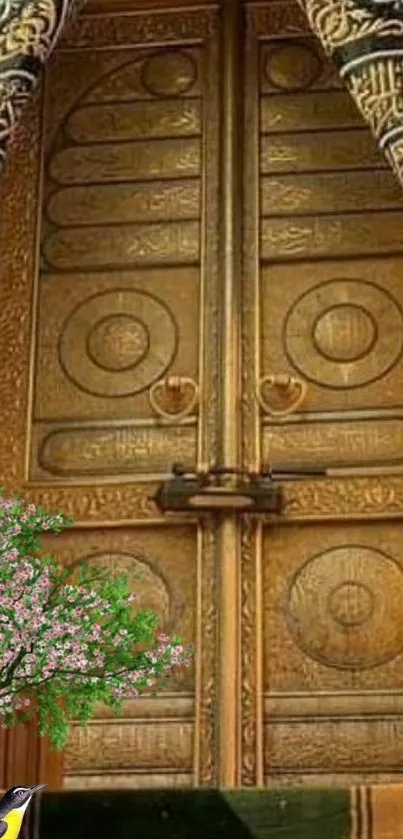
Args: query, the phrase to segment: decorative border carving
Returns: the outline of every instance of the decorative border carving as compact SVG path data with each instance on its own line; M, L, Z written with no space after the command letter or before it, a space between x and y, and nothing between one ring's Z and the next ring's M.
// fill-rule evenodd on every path
M262 665L262 651L258 642L258 623L261 619L258 603L257 574L259 570L256 566L258 535L256 525L249 517L243 525L241 539L241 616L242 637L241 652L241 768L241 786L255 786L259 783L262 769L259 765L259 752L262 746L261 739L262 735L261 728L262 720L258 703L263 697L258 681L258 672Z
M260 279L259 260L260 249L259 232L260 227L259 214L259 128L258 123L259 95L257 87L259 58L259 46L253 33L249 28L246 45L246 67L245 122L249 127L245 140L244 173L245 195L245 212L249 220L244 230L243 247L244 282L242 293L242 307L243 311L241 340L242 362L242 459L245 466L251 468L260 466L260 410L256 397L257 385L261 377L260 365L259 302L259 283ZM248 21L255 9L247 9Z
M202 263L201 268L199 379L200 385L198 440L198 462L200 466L213 463L216 457L219 415L220 371L218 366L220 333L219 246L218 234L219 224L220 177L219 170L219 124L220 109L218 75L219 71L219 40L217 33L205 45L205 64L213 70L205 76L204 98L203 153L203 202L201 240ZM217 646L218 642L217 617L218 592L217 573L217 544L218 522L214 519L200 526L199 537L199 548L201 559L199 615L200 665L196 697L197 717L196 731L197 783L201 786L214 786L218 782L216 713L218 700L217 693ZM218 12L214 11L215 20L218 21Z
M145 12L116 14L107 13L101 14L83 14L70 21L59 43L58 50L78 50L111 47L130 46L137 43L148 44L166 42L178 42L202 40L209 38L216 28L217 14L216 6L208 9L184 9L179 12L159 10Z
M103 484L83 486L79 485L50 486L46 485L38 486L27 484L24 488L24 496L31 501L49 511L58 509L73 519L75 525L92 524L105 525L109 523L114 524L130 522L131 525L152 521L156 523L169 523L160 512L150 497L157 489L158 483L146 483L134 484Z
M218 595L217 572L217 523L213 521L206 525L201 534L201 571L199 584L200 588L200 604L197 610L199 623L198 639L200 647L198 652L200 657L196 701L197 705L196 716L196 759L198 764L195 772L197 785L211 787L218 783L216 715L218 698L217 693L217 666L216 655L218 639L217 634L217 603Z
M218 361L220 341L219 240L218 236L219 224L220 192L219 154L220 143L219 128L220 122L219 75L219 39L216 30L214 35L205 46L205 64L215 72L206 73L204 87L203 155L202 160L203 198L201 234L201 272L200 327L199 380L200 384L198 460L200 465L210 464L216 459L219 412L220 374ZM215 11L215 20L218 21L218 13Z
M245 68L246 80L245 107L245 122L249 127L245 141L245 168L244 173L245 195L245 212L249 220L244 230L243 259L245 278L242 303L243 312L241 344L242 354L242 462L245 468L259 468L261 457L260 428L261 422L259 406L256 396L256 386L261 377L260 365L259 264L259 165L258 86L259 49L252 23L255 14L267 9L247 8L247 31ZM259 676L262 666L262 653L257 643L261 630L258 626L260 615L257 608L258 560L260 551L258 532L261 528L248 517L242 522L241 539L241 575L240 632L241 638L240 661L241 676L240 693L240 739L241 743L240 778L242 786L254 786L262 782L263 768L258 758L262 748L262 734L258 703L263 700L259 695Z
M260 4L252 5L248 10L247 15L248 31L258 38L263 38L267 39L282 36L289 38L293 36L300 36L306 34L312 35L306 16L301 8L295 3L288 0L275 0L262 7Z
M373 519L379 517L385 519L403 516L403 475L376 475L378 476L330 478L324 480L291 482L284 486L284 521L309 520L369 518Z
M15 147L8 157L2 177L2 201L0 222L1 238L0 282L0 355L2 367L0 381L0 478L9 490L20 489L25 477L26 461L27 420L29 392L29 351L31 335L31 323L33 280L36 269L36 223L38 199L38 181L41 152L41 92L31 99L16 132Z
M283 485L284 499L284 511L277 521L283 525L297 521L309 521L338 520L403 518L403 475L385 475L373 477L328 478L321 480L287 482ZM12 485L9 472L7 486L22 491L28 499L48 510L60 509L67 515L72 517L77 525L129 522L133 524L147 522L163 523L196 522L196 518L174 516L168 518L160 513L150 497L157 488L157 482L141 482L134 484L65 485L61 486L37 485L16 483ZM273 517L267 516L262 519L265 523L273 523ZM2 479L6 480L2 471Z

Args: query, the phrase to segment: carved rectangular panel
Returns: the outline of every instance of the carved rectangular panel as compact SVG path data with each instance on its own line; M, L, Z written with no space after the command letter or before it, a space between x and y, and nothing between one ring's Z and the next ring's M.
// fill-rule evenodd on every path
M255 2L248 3L248 34L254 38L262 38L269 40L281 37L298 38L303 34L311 40L312 35L307 18L300 6L289 0L271 0L267 3Z
M73 725L64 756L65 785L71 788L91 788L108 785L111 778L113 786L174 786L192 785L194 772L195 702L194 668L180 670L157 698L145 695L141 699L126 701L121 716L116 717L111 710L101 706L86 729ZM46 547L64 563L81 558L99 565L110 564L111 568L123 570L137 576L133 581L133 589L137 595L136 608L150 608L161 616L161 629L170 634L176 634L186 643L195 643L198 631L196 605L198 601L198 559L195 529L184 526L177 528L156 527L152 532L145 528L110 530L72 531L47 539Z
M173 44L207 39L214 30L214 15L208 7L182 8L179 14L176 7L162 10L152 9L122 14L110 14L84 15L70 24L63 35L62 47L74 51L82 51L93 48L109 48L111 44L121 47L131 46L135 42L157 44L162 40Z
M309 131L340 128L355 128L362 124L361 118L356 107L344 91L339 91L327 92L318 92L302 97L297 94L280 95L274 96L264 95L261 100L260 127L263 135L299 131Z
M334 214L324 217L307 215L303 217L290 215L287 220L274 218L262 220L261 233L261 248L262 258L268 262L278 261L292 262L314 257L320 258L374 256L381 254L387 255L402 254L403 212L389 212L388 225L384 225L384 215L380 212L368 214L356 212L348 217Z
M15 456L3 471L7 479L16 471L16 485L29 479L38 498L38 483L59 484L84 479L90 484L100 477L118 479L166 472L174 460L182 459L190 466L214 448L217 401L210 381L217 376L216 330L218 243L218 172L217 9L213 6L174 14L171 10L125 14L84 15L72 24L47 67L44 87L21 129L18 148L10 160L4 195L4 232L9 239L14 223L12 197L29 190L30 209L21 221L13 247L2 253L2 265L11 288L4 288L5 300L14 286L20 299L8 303L14 307L20 359L14 356L16 386L12 395L20 415L28 416L28 429L19 418L14 438L4 444L4 459ZM156 383L172 374L186 383L178 398ZM12 437L16 423L8 406L4 424ZM8 312L9 332L3 351L7 354L14 323Z
M180 16L171 10L101 15L84 14L72 23L46 69L45 84L29 107L3 180L0 353L3 367L1 469L5 484L25 490L33 501L62 508L79 522L128 520L128 508L136 520L161 517L147 495L154 490L143 479L167 471L178 458L193 466L198 458L213 460L216 446L218 335L218 273L219 125L217 8L210 8L184 9ZM157 382L172 374L186 383L178 399ZM113 483L99 485L100 477ZM22 200L27 212L18 211Z
M72 477L165 471L183 448L186 461L194 462L196 454L195 414L192 428L156 428L154 404L149 401L149 388L169 371L192 381L197 388L199 343L193 339L204 328L200 307L200 246L202 142L201 52L199 47L152 51L131 49L123 55L112 48L102 53L87 51L74 59L61 48L47 70L44 192L41 233L41 266L38 295L34 416L31 456L31 478L46 480L67 480ZM115 422L127 420L123 428Z
M261 339L261 361L264 374L282 372L301 377L308 384L303 411L340 411L338 418L358 419L350 413L358 409L372 411L367 419L375 420L375 409L398 409L402 384L400 358L402 348L401 281L402 259L367 260L315 262L311 259L290 269L286 266L263 267L261 271L261 315L264 328Z
M346 469L357 463L369 464L375 460L389 464L395 461L398 467L400 460L403 429L403 415L399 417L400 411L393 411L389 417L386 411L381 421L370 417L354 418L313 418L311 422L267 423L262 430L262 446L263 456L266 461L300 464L302 459L306 462L319 462L336 467L343 463Z
M338 719L301 721L288 718L265 724L265 758L266 784L271 785L277 775L288 776L290 783L304 783L308 785L329 780L345 784L379 781L386 783L396 782L400 774L400 768L403 757L403 720L373 715L370 723L360 714L342 721Z
M316 777L328 773L342 780L345 773L361 778L363 774L388 779L400 771L402 756L403 697L403 542L399 527L377 522L358 525L346 522L343 526L335 524L279 527L265 531L263 539L262 564L263 583L262 598L263 649L262 654L265 732L265 772L269 778Z
M334 72L316 40L304 34L294 2L273 5L251 4L248 8L249 39L247 58L246 172L247 214L259 228L256 234L248 223L246 250L250 255L245 276L244 307L247 313L256 307L259 314L250 316L245 331L245 376L251 399L259 404L249 408L249 437L260 424L259 440L247 442L250 460L261 456L266 463L317 463L336 468L402 467L402 407L403 297L401 293L403 200L399 186L384 164L349 95L335 80ZM272 377L292 377L287 390L272 382ZM296 14L294 30L291 26L292 12ZM259 250L259 266L253 252Z
M210 81L201 83L201 61L209 77L213 72L213 40L215 10L185 11L180 19L170 13L123 16L126 52L119 51L111 35L107 50L96 52L102 28L99 18L83 18L69 30L67 52L59 48L47 70L45 114L36 132L43 134L46 165L43 178L42 249L36 328L34 399L29 475L32 480L57 481L166 471L172 461L182 459L193 466L198 442L214 438L214 401L210 396L203 416L210 432L196 425L196 411L192 409L184 426L162 423L148 401L148 387L168 370L197 383L202 371L206 384L214 373L207 352L200 355L205 330L212 329L216 270L213 234L201 263L200 222L215 226L215 95L210 95ZM134 46L149 41L152 32L158 33L161 49L148 52ZM208 289L200 284L200 270L207 269ZM210 313L207 317L198 305L201 293ZM173 47L186 31L190 44ZM214 342L210 336L211 362L215 362ZM203 164L203 146L208 152L208 162ZM115 16L112 28L117 31L120 24ZM78 46L87 37L87 51ZM198 400L204 409L204 392ZM202 35L208 40L194 45ZM112 24L106 15L102 24Z
M65 480L71 476L87 478L97 476L109 477L114 475L129 476L134 472L148 474L152 471L163 473L167 466L167 450L174 461L181 461L191 469L194 465L194 455L196 444L196 430L194 425L170 426L166 425L163 429L150 425L135 425L129 422L109 423L94 425L89 422L79 424L72 424L68 428L62 423L53 422L51 432L47 423L35 423L34 439L39 452L37 464L33 464L32 473L39 477Z
M113 289L110 274L104 271L70 276L68 282L62 274L48 276L41 289L39 303L35 413L37 421L62 420L106 420L152 418L146 387L172 365L174 358L183 375L194 378L197 371L197 346L194 340L194 332L198 314L197 294L186 294L186 288L192 289L198 280L198 270L176 268L162 271L156 270L119 273ZM136 332L130 332L130 320ZM114 311L114 325L111 319Z
M288 174L262 178L262 189L261 193L262 213L264 217L276 214L286 216L292 214L297 216L306 214L343 213L360 209L370 211L401 209L403 205L401 189L392 172L378 170L376 171L351 172L347 179L345 171L339 173L313 174L308 175L300 173L296 175Z
M365 128L361 127L344 132L333 130L309 132L265 135L261 136L260 159L261 174L282 172L295 174L297 172L314 172L318 173L324 170L328 172L353 170L366 170L370 168L386 169L386 162L381 156L373 139ZM320 177L316 173L316 183L320 182Z
M244 468L259 469L264 463L304 467L328 466L327 478L303 477L283 484L284 505L281 517L244 521L241 527L241 736L242 744L241 777L243 785L358 783L397 778L402 762L403 588L403 543L398 522L403 495L402 460L403 380L401 376L403 299L401 293L402 197L365 127L315 41L308 34L307 22L296 2L275 2L246 4L244 218L242 451Z
M83 14L73 21L46 69L44 85L28 106L2 181L0 287L1 428L0 464L3 483L48 510L59 509L73 518L75 528L46 545L63 558L96 555L99 562L115 555L122 564L133 556L142 567L147 596L172 630L197 646L196 668L179 675L159 699L147 697L125 708L121 720L99 708L87 731L73 725L65 762L66 787L213 785L217 776L215 747L216 537L214 522L198 532L195 523L166 522L151 499L161 475L179 458L192 467L197 459L214 460L218 406L218 295L219 104L217 7L132 13ZM178 418L156 387L151 398L149 386L171 374L185 381L186 413ZM22 761L28 767L40 752L26 751L27 740L21 739Z
M402 299L400 285L401 261L397 259L374 260L307 262L295 266L291 273L287 266L263 267L261 271L261 311L265 328L261 338L261 368L263 377L275 373L289 374L305 384L306 394L300 410L286 420L270 416L270 408L284 407L276 404L277 393L262 382L263 398L267 397L262 428L262 446L265 459L275 462L317 462L336 465L362 463L378 465L400 462L402 423L401 397L403 382L401 374ZM294 393L289 393L290 405L300 385L296 384Z

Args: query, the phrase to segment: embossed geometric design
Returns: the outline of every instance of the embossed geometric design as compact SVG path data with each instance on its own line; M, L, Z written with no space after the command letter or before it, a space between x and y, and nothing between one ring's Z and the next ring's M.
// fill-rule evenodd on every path
M300 296L292 305L287 314L284 327L284 342L288 358L292 365L309 380L325 387L336 389L352 389L374 382L392 370L400 358L403 350L403 313L399 304L389 292L372 282L350 279L334 279L317 285Z
M129 289L116 289L109 292L98 293L86 299L75 308L66 319L59 343L59 359L66 376L86 393L106 397L127 396L142 392L154 381L164 374L172 362L176 352L177 342L177 325L171 312L163 301L151 294Z
M2 263L7 275L4 286L2 342L11 361L4 369L2 472L9 484L27 494L32 486L24 468L28 412L34 426L38 418L28 392L31 290L38 280L38 340L35 391L39 416L62 419L66 437L61 442L63 463L72 450L71 433L100 432L108 421L120 455L127 458L132 430L143 461L158 444L158 430L147 425L148 405L145 393L131 400L88 398L81 381L88 351L93 357L92 382L112 396L110 382L122 383L125 371L135 380L148 371L142 356L146 337L156 365L165 366L158 341L168 342L175 325L153 312L154 334L139 301L164 300L181 326L177 373L196 375L199 316L206 320L203 382L209 397L204 407L199 439L204 459L208 461L216 439L217 380L217 263L216 254L218 192L215 181L218 129L216 69L216 8L188 10L105 15L99 25L97 16L80 18L70 52L57 52L48 68L46 117L36 101L19 136L19 143L4 180L5 199L2 217ZM184 640L195 641L196 624L201 677L196 706L192 673L185 673L174 700L147 698L146 710L136 704L138 721L127 719L113 729L97 723L90 738L94 765L75 779L78 786L108 785L109 778L99 766L105 758L104 741L114 749L113 782L128 785L181 786L192 781L193 764L197 764L199 783L216 784L215 747L216 582L214 538L203 532L206 546L196 546L194 523L187 536L175 521L166 529L148 495L156 488L151 480L136 482L136 458L130 481L124 478L119 463L113 480L99 479L89 466L84 483L68 479L34 482L46 508L70 508L76 521L97 522L85 544L75 527L69 543L68 556L118 555L122 523L145 523L127 536L127 553L140 551L160 565L169 584L175 629ZM104 237L118 225L155 223L162 231L154 256L159 265L136 275L110 270L110 260L93 273L70 270L68 275L36 275L34 242L40 223L39 163L42 140L51 155L63 146L68 152L82 142L78 155L102 156L99 181L84 165L77 174L77 187L70 193L59 191L59 215L50 220L44 208L43 238L59 225L65 228L104 225ZM129 57L144 63L146 49L169 43L194 43L194 53L203 52L203 73L213 81L201 109L198 81L192 89L191 99L154 100L141 89L122 89L118 111L114 97L91 86L92 111L81 108L83 138L70 138L63 122L87 89ZM172 220L199 218L201 187L209 247L205 262L206 287L203 292L203 312L199 312L200 286L199 267L177 268L184 255L175 256L175 270L164 267ZM141 133L147 137L140 150L151 147L142 170L128 153L125 166L114 165L117 146L138 150ZM209 156L205 188L199 177L199 110L205 119ZM110 305L116 286L138 290L136 311L129 311L124 300L120 310ZM94 457L105 466L105 435L83 447L83 460ZM103 293L107 306L86 324L85 302ZM159 613L164 613L164 588L139 568L151 596L156 588L160 598ZM78 317L75 340L82 344L67 346L68 319ZM70 356L64 359L68 372L80 379L78 388L59 365L58 351ZM15 211L22 193L27 211L16 226ZM43 199L55 194L47 166ZM127 436L119 420L134 413L135 421ZM152 250L147 228L141 240L146 255ZM125 775L123 767L127 754L136 773ZM161 539L157 546L145 544L150 536ZM112 516L119 527L106 532ZM183 146L181 137L191 135L191 143ZM183 434L197 432L190 423ZM108 187L108 194L102 192L100 180ZM19 759L25 765L25 745ZM165 452L170 449L170 440L165 438ZM194 742L199 742L198 752L193 755ZM100 42L106 49L92 50ZM148 439L149 428L157 434ZM144 102L143 118L138 116Z
M330 613L335 620L343 626L358 626L369 620L373 612L374 606L374 596L371 590L365 584L351 581L347 581L339 584L332 590L328 598L328 606Z
M145 356L149 348L149 334L143 323L136 318L122 314L108 316L98 322L92 329L89 335L87 344L88 354L96 365L106 370L118 371L130 369L138 364Z
M190 55L177 50L173 51L172 50L161 51L147 59L143 66L142 73L142 81L144 86L149 93L160 97L184 94L190 90L197 78L197 69L195 64Z
M311 558L297 571L289 587L287 598L286 615L289 628L297 645L311 658L329 667L351 670L365 670L385 663L393 659L403 651L403 571L398 561L383 552L360 545L349 545L332 549Z
M177 7L173 9L165 8L168 4L164 3L161 18L154 13L142 15L134 8L121 14L113 13L113 45L118 49L122 47L132 48L134 43L153 44L161 42L171 42L202 41L209 38L216 30L219 11L215 5L203 7L198 5L187 8L181 6L180 14ZM84 48L111 48L111 37L112 31L111 18L107 15L94 15L94 17L80 17L64 30L61 46L80 51ZM294 16L298 16L298 9L293 9Z
M332 306L326 311L319 315L314 325L312 332L313 342L320 353L328 359L341 362L348 361L355 361L366 356L371 351L377 340L377 326L373 316L360 305L347 303Z
M266 57L264 65L264 74L271 85L280 90L289 91L299 91L309 88L320 76L323 68L323 64L314 45L310 45L302 43L291 44L288 42L271 48Z

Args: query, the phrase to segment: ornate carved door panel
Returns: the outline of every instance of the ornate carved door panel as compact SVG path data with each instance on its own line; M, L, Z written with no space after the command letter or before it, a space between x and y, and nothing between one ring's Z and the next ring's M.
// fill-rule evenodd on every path
M329 478L286 483L284 523L245 525L243 536L242 583L243 646L242 661L242 782L320 783L391 779L400 771L403 753L403 541L400 522L392 518L402 515L403 297L401 281L403 222L401 191L385 167L331 67L324 59L293 3L248 4L245 85L246 136L245 173L246 219L243 358L244 384L243 446L246 466L268 462L313 467L319 463L328 468Z
M296 6L290 2L228 3L146 10L88 9L70 29L48 67L44 86L21 129L5 178L1 221L0 352L2 367L0 460L3 482L48 508L61 507L74 518L75 528L48 545L64 559L74 556L138 566L143 601L159 609L167 628L197 644L195 671L179 676L168 693L127 704L123 720L109 717L102 708L86 730L74 727L64 758L63 783L69 788L256 784L392 778L402 764L402 538L397 520L403 513L403 482L401 477L403 308L401 282L403 215L399 192L330 66L324 61ZM174 460L257 469L265 462L327 466L328 477L286 483L284 516L276 522L214 517L204 522L161 516L149 498ZM56 771L43 751L33 759L32 732L7 734L8 784ZM243 98L240 54L245 53Z
M199 658L193 672L182 675L162 697L127 704L123 720L110 719L102 709L86 730L74 727L64 758L64 783L66 787L178 786L215 782L214 699L215 684L216 544L215 523L200 530L195 522L164 521L150 499L159 477L179 458L189 465L214 460L217 446L216 423L218 399L218 140L218 15L215 6L121 14L114 2L113 12L87 13L69 29L47 69L45 83L22 127L5 175L2 226L0 353L2 368L0 461L3 482L49 509L60 508L73 517L74 529L49 545L62 559L82 556L104 562L135 563L141 577L138 587L143 601L160 611L167 629L196 644ZM8 782L24 782L35 774L21 739L25 763Z

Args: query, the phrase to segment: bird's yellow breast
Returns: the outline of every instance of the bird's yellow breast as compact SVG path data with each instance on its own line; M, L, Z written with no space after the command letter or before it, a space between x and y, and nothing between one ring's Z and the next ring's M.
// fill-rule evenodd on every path
M7 832L5 834L4 839L16 839L19 833L21 826L24 813L23 810L15 809L2 816L2 820L6 822L8 826Z

